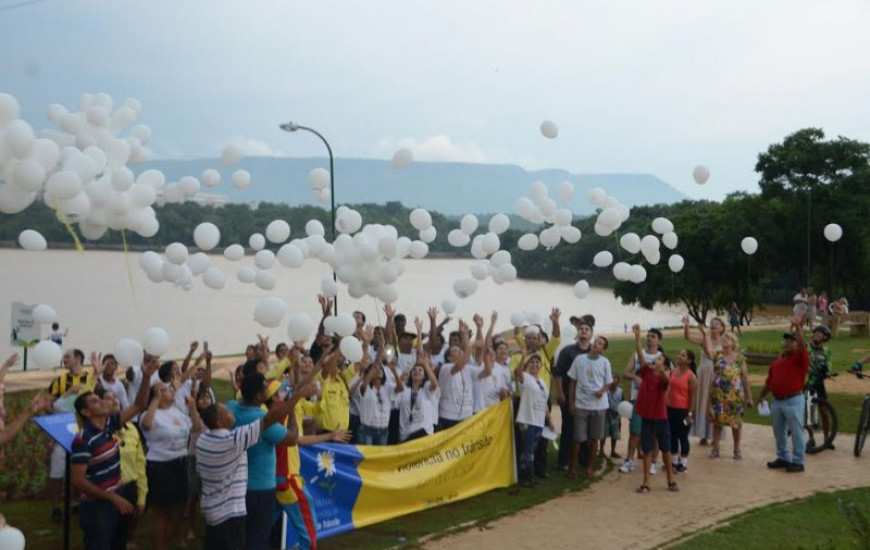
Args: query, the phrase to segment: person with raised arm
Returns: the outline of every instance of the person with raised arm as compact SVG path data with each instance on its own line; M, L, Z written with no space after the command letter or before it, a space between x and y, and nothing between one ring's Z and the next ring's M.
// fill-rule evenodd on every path
M731 428L734 443L733 456L734 460L741 460L743 456L740 447L742 422L745 406L752 407L751 389L749 385L746 359L740 351L737 336L732 333L727 333L722 336L722 351L717 353L714 363L714 373L709 401L708 420L713 423L714 431L712 447L708 456L712 458L718 458L720 453L720 443L723 429L726 425Z
M18 362L20 356L16 353L12 353L4 362L0 368L0 457L2 457L2 447L13 439L31 417L50 407L51 401L47 393L41 392L34 396L30 405L26 408L11 422L6 424L6 420L5 409L3 401L3 381L8 370Z
M418 362L411 370L408 382L397 398L400 416L400 441L407 441L433 434L438 421L437 411L440 392L437 379L432 371L430 358L422 346L422 323L419 317L414 319L418 335L417 339L418 345L417 352Z
M607 397L608 389L613 380L609 359L604 355L609 343L605 336L597 336L589 353L577 355L567 374L570 380L568 400L569 412L574 419L575 430L571 458L567 473L569 479L576 479L575 467L582 443L587 442L588 455L585 460L586 468L586 479L591 480L594 476L595 461L599 445L605 435L606 412L609 407Z
M714 359L716 355L722 348L721 338L725 331L725 324L717 316L711 320L709 331L702 323L697 326L699 334L692 334L689 317L685 315L682 319L685 339L701 347L700 361L697 366L696 374L698 385L698 394L692 410L694 421L690 428L690 436L699 437L701 446L706 446L713 439L713 424L708 420L709 398L713 381Z
M145 408L149 391L148 385L142 384L132 405L116 414L110 414L104 401L90 390L82 393L75 399L74 408L83 428L76 435L72 443L71 466L71 479L73 486L81 492L81 501L79 509L79 520L83 535L85 549L112 549L126 547L125 532L121 527L121 516L135 513L135 507L120 494L122 483L119 444L116 432ZM151 357L143 365L143 374L149 377L158 370L157 358Z
M625 377L632 381L630 389L630 402L635 403L640 391L641 383L640 371L643 363L653 364L659 356L663 356L663 349L661 345L663 338L661 330L654 328L649 328L646 335L646 345L641 354L633 353L629 359L624 372ZM635 470L634 458L637 453L642 460L643 454L640 450L641 430L642 424L640 416L635 408L630 420L627 454L619 470L622 473L629 473ZM657 472L658 449L655 447L652 458L651 472L654 476Z
M470 364L472 345L470 339L470 330L468 325L461 320L459 324L460 340L459 346L451 346L446 353L446 362L441 368L438 378L438 385L441 389L441 396L439 402L439 425L442 430L450 428L473 415L473 379L480 374L482 367Z
M804 383L809 370L810 358L802 332L803 314L795 314L791 321L790 331L783 334L783 353L770 366L765 383L758 397L759 402L771 393L774 399L770 408L774 435L776 443L776 459L767 463L769 469L783 469L788 473L804 472L805 444L804 422L805 406ZM792 452L789 454L788 443L789 433L792 441Z
M316 363L321 358L325 348L329 348L334 347L333 336L326 333L324 325L326 318L332 315L333 300L328 298L321 294L318 294L318 301L321 307L322 315L315 338L310 348L309 353L312 359Z
M644 472L642 485L637 488L637 493L646 493L650 491L649 481L654 452L657 447L663 456L669 491L678 491L678 485L673 479L673 473L670 455L670 434L666 406L666 399L669 383L668 366L670 362L663 353L657 354L651 364L646 360L641 342L641 328L636 323L632 328L635 338L635 348L637 356L642 361L639 375L641 382L635 405L635 412L641 417L641 446L643 453Z
M520 435L519 440L520 451L519 482L522 487L532 487L536 485L536 477L533 470L536 451L544 426L550 424L549 410L548 406L549 398L549 390L540 375L543 364L540 353L530 353L524 345L521 354L521 359L518 363L515 371L520 395L516 418L517 427Z
M479 352L482 356L477 359L478 363L483 365L483 369L474 380L474 413L478 412L496 404L510 395L511 381L510 360L506 343L499 342L499 347L494 346L493 341L494 327L497 321L498 315L494 310L491 315L491 322L483 343Z

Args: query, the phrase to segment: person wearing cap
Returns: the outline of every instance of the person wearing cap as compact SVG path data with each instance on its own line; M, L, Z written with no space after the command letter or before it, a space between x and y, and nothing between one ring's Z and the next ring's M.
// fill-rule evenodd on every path
M558 464L559 470L567 470L577 464L570 464L571 460L572 447L574 442L574 420L570 410L570 403L567 397L571 380L567 375L574 361L579 355L588 353L592 347L592 339L595 320L592 315L584 315L580 317L571 316L570 321L577 331L576 342L563 348L559 353L556 364L553 368L554 387L556 392L556 398L561 410L562 425L561 429ZM585 456L587 452L581 452L581 456Z
M277 445L296 445L298 434L294 421L289 430L280 424L273 424L261 431L260 441L247 450L248 470L245 504L247 515L245 529L246 548L253 550L269 548L269 537L277 503L275 495L276 483L276 454L275 449ZM242 401L229 401L226 406L235 418L234 428L261 421L267 414L263 407L269 408L281 385L278 381L267 382L263 374L258 372L245 374L241 387Z
M801 327L803 320L803 314L794 314L791 326L796 331L783 333L783 345L784 353L771 364L764 386L759 395L759 401L768 394L772 394L774 398L771 408L771 414L776 445L777 459L766 464L770 469L783 469L787 472L804 472L805 437L804 432L804 417L805 399L803 391L805 381L809 368L809 352L805 346ZM789 431L792 439L792 452L789 456L788 443Z

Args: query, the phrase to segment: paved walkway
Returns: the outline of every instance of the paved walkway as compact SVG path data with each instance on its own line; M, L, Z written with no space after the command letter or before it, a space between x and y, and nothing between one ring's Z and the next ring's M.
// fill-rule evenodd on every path
M773 435L769 427L746 424L744 428L743 461L732 460L730 438L723 446L723 457L715 460L706 458L706 448L694 446L687 474L677 476L681 491L674 493L667 491L665 474L653 475L650 493L641 495L634 493L642 478L641 473L623 474L614 471L585 491L565 495L509 517L491 523L484 529L476 529L424 544L424 548L435 550L479 550L483 548L540 549L545 536L547 549L577 548L624 549L656 548L683 536L711 526L740 512L772 503L808 496L815 492L870 485L870 454L856 459L852 454L853 435L847 434L838 435L839 449L807 457L807 470L799 475L767 470L765 463L774 457Z

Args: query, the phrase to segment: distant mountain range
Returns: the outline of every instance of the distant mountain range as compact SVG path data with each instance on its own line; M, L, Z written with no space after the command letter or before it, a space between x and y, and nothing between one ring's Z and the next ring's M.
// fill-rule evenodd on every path
M567 206L576 214L589 214L595 209L587 202L586 193L590 188L601 187L628 206L679 202L687 197L656 176L649 174L574 174L559 169L528 171L516 165L415 162L402 169L395 169L389 160L339 158L335 160L335 186L336 204L399 201L407 206L427 208L448 215L460 215L473 212L497 212L514 213L517 198L528 195L531 182L542 181L548 184L551 196L561 206ZM199 177L206 168L215 168L223 174L220 186L209 188L203 186L202 192L228 195L231 202L285 202L292 205L317 204L307 182L308 173L315 167L329 168L326 158L245 157L239 165L227 168L217 159L177 160L155 160L143 165L142 169L154 168L162 171L170 182L188 175ZM248 189L234 189L229 177L235 169L244 169L250 172L253 181ZM574 198L566 205L557 200L558 184L565 180L572 181L576 190Z

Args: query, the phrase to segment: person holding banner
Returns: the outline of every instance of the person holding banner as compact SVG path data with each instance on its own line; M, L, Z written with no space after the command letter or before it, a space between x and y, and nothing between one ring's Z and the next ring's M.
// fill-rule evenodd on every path
M116 414L110 414L104 401L90 391L83 392L74 401L74 408L82 426L72 443L71 468L72 485L82 493L79 516L86 550L125 548L125 533L121 526L121 516L135 513L135 507L121 495L122 481L120 458L120 443L115 437L116 432L144 409L149 391L149 387L143 383L132 405ZM150 357L143 366L143 373L149 377L158 370L157 358Z
M545 425L550 423L548 404L549 398L549 391L540 375L543 363L540 354L534 353L530 354L524 345L522 355L515 372L520 391L519 405L516 417L516 421L520 434L520 485L526 487L533 487L536 483L533 468L536 449Z

